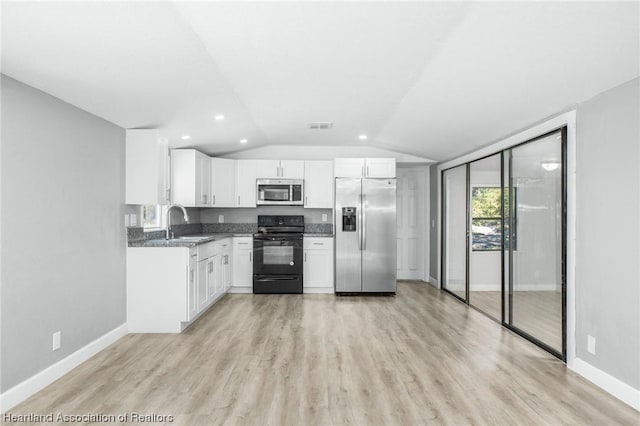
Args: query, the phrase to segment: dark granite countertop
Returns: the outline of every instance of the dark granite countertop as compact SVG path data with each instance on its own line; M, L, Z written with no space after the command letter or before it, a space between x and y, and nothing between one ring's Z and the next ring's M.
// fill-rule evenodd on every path
M304 237L333 237L333 234L331 233L304 233Z
M183 237L204 237L201 239L196 240L190 239L183 239L177 238L168 240L164 238L132 241L129 242L129 247L194 247L201 244L233 237L249 237L253 234L237 233L210 233L206 234L186 235Z

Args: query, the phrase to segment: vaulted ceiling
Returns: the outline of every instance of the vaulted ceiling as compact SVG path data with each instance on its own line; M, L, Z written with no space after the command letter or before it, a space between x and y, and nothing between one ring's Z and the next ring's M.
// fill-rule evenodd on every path
M193 146L213 155L268 145L327 146L365 146L381 148L436 160L446 160L489 143L640 75L638 2L472 2L48 2L2 2L2 72L125 128L160 127L173 147ZM309 122L332 121L331 130L309 130ZM225 120L214 120L223 113Z

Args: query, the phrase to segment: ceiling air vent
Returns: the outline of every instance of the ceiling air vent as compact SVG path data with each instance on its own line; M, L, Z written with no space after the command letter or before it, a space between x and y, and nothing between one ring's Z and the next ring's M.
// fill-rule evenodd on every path
M332 122L311 122L313 123L309 123L309 129L318 130L324 130L331 129L333 124Z

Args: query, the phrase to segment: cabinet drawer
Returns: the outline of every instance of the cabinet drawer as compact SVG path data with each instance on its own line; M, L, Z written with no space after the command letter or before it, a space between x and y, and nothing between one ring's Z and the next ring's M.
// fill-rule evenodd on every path
M231 243L231 239L229 238L225 238L227 239L220 240L213 243L216 244L215 249L214 248L216 254L217 253L228 252L231 248L232 244Z
M252 249L253 247L253 238L251 237L234 237L233 240L233 244L234 248L241 248Z
M206 259L216 254L219 250L219 245L217 241L205 243L197 246L198 261Z
M303 247L305 250L310 249L327 249L333 247L333 238L327 237L312 237L308 238L304 237Z

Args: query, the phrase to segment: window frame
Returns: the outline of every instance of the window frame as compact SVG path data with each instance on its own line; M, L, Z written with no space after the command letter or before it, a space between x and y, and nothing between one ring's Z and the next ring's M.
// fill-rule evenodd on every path
M145 226L145 208L154 205L140 205L140 212L141 224L144 232L150 232L166 230L166 212L168 206L164 205L155 205L157 218L156 222L152 225L148 226Z

